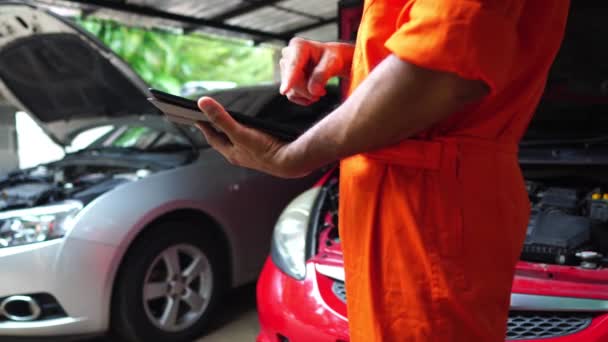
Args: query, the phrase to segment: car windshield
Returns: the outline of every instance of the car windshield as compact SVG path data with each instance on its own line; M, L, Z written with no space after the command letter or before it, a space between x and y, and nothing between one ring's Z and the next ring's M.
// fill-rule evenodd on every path
M164 151L190 149L191 145L187 138L174 133L145 126L137 125L123 125L117 126L107 125L88 129L78 134L72 141L70 145L66 150L71 153L83 150L114 150L118 151L122 150L126 151L131 150L144 151Z

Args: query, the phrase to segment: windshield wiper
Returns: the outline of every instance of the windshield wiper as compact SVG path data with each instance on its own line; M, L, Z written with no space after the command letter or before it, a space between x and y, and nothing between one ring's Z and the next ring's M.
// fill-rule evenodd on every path
M153 147L147 149L142 151L143 152L174 152L179 151L192 150L192 146L188 144L167 144L165 145L164 145Z
M120 153L138 153L145 152L145 150L139 148L133 147L123 147L109 146L106 146L102 147L96 147L86 148L69 154L81 154L85 153L104 152L108 152L113 153L111 152Z

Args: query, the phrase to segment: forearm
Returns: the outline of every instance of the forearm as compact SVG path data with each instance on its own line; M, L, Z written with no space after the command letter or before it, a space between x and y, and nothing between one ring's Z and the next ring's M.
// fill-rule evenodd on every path
M394 144L415 134L440 121L461 108L467 103L480 99L487 92L484 84L478 81L464 80L455 75L420 68L400 60L396 57L390 56L377 66L368 77L342 105L286 148L286 164L299 165L310 171L339 159L363 152L369 151Z

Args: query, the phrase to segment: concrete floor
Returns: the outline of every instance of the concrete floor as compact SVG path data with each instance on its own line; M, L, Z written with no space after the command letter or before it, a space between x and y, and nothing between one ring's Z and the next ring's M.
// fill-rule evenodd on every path
M207 333L195 341L197 342L254 342L259 331L259 327L256 310L255 284L251 284L240 288L229 294L219 306L216 314L210 323ZM114 342L107 338L98 338L93 340L83 341L84 342Z
M237 341L241 342L254 342L259 330L259 326L256 309L255 285L248 285L235 291L226 297L225 302L219 305L218 313L210 325L208 333L195 341L197 342L233 342Z

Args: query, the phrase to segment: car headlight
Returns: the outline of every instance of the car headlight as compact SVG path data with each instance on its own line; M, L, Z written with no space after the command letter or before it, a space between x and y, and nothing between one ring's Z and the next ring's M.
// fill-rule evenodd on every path
M82 203L77 201L67 201L56 204L25 209L16 210L4 212L0 212L0 248L40 242L62 237L73 227L73 220L76 215L83 207Z
M306 273L306 243L312 210L314 209L315 202L321 190L321 187L315 187L303 193L297 197L284 209L275 226L272 241L271 256L274 263L284 272L294 278L300 280L304 278Z

